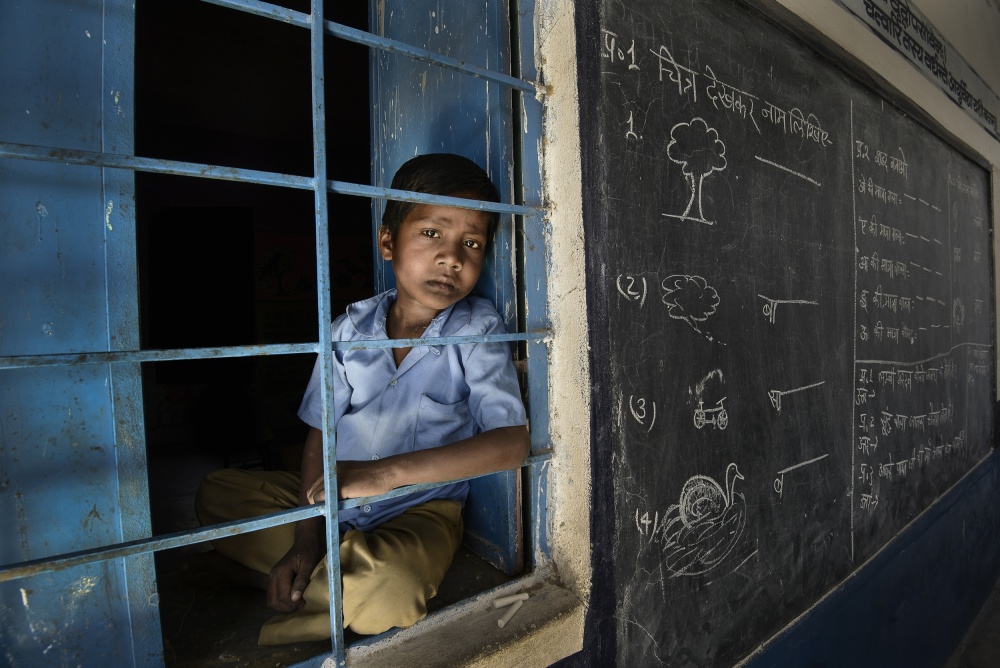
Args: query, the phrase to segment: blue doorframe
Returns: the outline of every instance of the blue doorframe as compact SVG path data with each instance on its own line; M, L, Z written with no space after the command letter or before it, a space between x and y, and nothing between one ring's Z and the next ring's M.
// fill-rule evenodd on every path
M0 564L17 563L149 536L150 522L138 364L5 368L0 377ZM133 171L0 158L0 332L0 357L138 349ZM130 154L132 150L132 58L134 43L134 10L131 2L112 0L65 3L46 0L13 0L0 4L0 141L77 150ZM11 665L160 665L162 657L152 553L51 571L0 583L0 646Z

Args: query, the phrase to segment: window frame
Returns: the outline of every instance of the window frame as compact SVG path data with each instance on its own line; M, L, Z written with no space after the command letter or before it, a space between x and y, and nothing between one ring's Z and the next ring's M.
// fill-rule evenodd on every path
M136 372L140 363L167 361L318 353L322 368L325 474L329 498L336 499L336 443L331 391L335 350L512 341L521 347L527 379L531 453L521 469L528 495L521 512L529 531L526 554L526 571L540 571L551 561L546 504L546 469L552 454L548 414L548 345L552 337L547 305L548 213L542 198L541 145L544 86L538 82L534 56L534 0L510 0L511 73L498 72L323 19L323 0L311 0L310 15L255 0L202 0L208 3L309 29L311 50L314 177L142 157L131 154L131 140L119 143L130 153L108 153L0 142L0 157L102 167L108 178L137 171L267 185L313 191L316 210L317 311L319 339L315 344L278 344L187 349L140 350L137 339L124 344L134 349L39 355L0 356L0 370L30 367L104 365ZM330 288L328 199L329 193L459 207L513 216L516 256L517 331L501 335L392 340L369 342L333 342L329 324L332 320ZM327 35L408 57L500 85L512 95L514 203L496 203L430 195L326 179L326 131L324 119L324 40ZM209 527L125 541L111 545L0 566L0 582L86 564L143 555L320 516L327 517L327 557L330 574L340 573L338 512L367 502L392 498L450 483L407 486L376 497L318 504ZM332 659L344 666L346 650L340 614L331 614ZM340 577L331 577L331 612L341 608ZM134 286L115 296L116 303L137 302ZM130 435L139 444L145 440L140 432ZM128 402L116 402L116 412Z

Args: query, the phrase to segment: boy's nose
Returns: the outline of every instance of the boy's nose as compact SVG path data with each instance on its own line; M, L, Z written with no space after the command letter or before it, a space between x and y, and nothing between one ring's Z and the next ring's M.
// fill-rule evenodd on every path
M457 244L448 244L442 249L438 260L440 264L443 264L455 270L461 269L462 265L462 255Z

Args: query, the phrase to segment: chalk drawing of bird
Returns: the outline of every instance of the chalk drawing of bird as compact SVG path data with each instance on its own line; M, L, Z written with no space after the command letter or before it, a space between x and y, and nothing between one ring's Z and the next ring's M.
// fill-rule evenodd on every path
M692 476L684 485L679 502L668 509L663 530L664 544L664 562L672 577L705 573L722 563L740 540L746 524L746 502L744 496L734 491L735 481L744 479L734 462L727 466L725 490L711 477L700 475Z

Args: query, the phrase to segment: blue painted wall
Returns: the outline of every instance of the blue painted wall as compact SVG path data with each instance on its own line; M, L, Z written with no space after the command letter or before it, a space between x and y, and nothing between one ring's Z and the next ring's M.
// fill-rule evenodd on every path
M9 564L122 542L149 534L149 513L137 365L22 368L0 371L0 564ZM133 174L117 170L7 159L0 162L0 356L39 355L138 348L135 264ZM131 1L91 0L70 3L35 0L10 0L0 4L0 141L63 149L131 153L133 12ZM145 665L159 662L162 654L151 555L51 572L0 584L0 664L12 666L77 665Z

